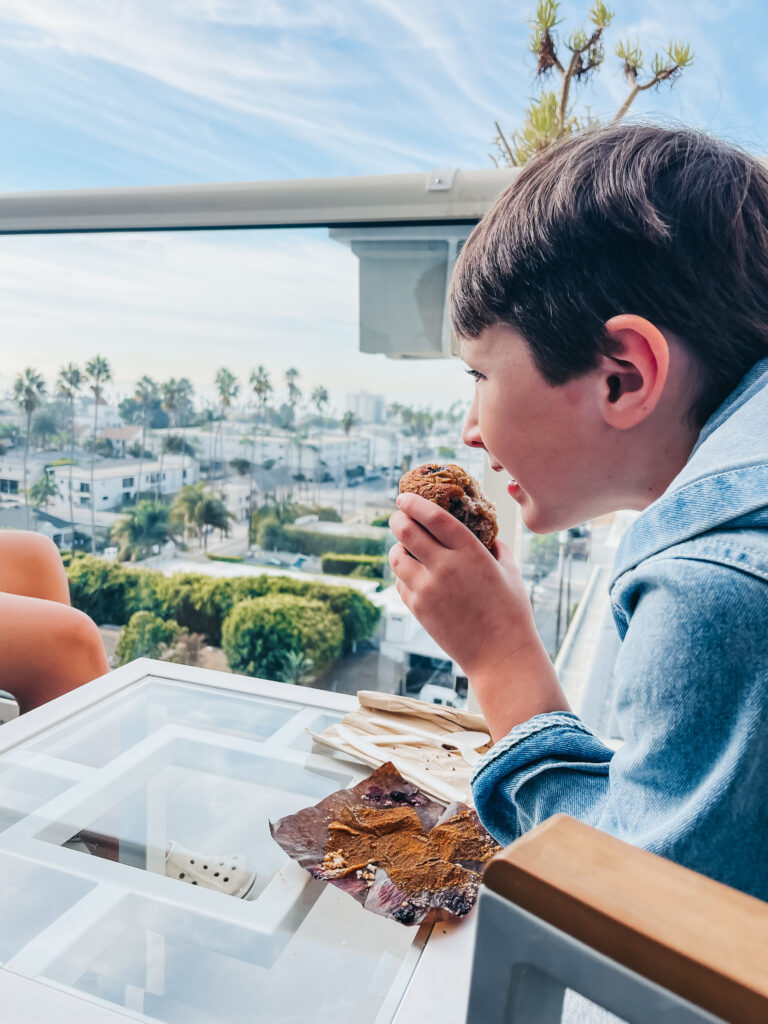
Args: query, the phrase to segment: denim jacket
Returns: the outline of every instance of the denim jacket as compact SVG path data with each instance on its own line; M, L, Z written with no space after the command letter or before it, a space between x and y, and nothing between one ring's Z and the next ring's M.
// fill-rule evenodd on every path
M614 753L571 712L541 714L517 726L482 758L473 780L474 800L483 823L500 842L507 844L547 817L561 811L741 890L768 900L768 483L768 361L760 361L705 425L686 465L661 497L643 512L625 534L617 553L610 590L613 612L622 642L616 666L616 715L625 744Z

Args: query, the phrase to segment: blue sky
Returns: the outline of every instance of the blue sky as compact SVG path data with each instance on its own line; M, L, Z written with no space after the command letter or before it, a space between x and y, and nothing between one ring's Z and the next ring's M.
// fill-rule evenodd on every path
M441 0L39 0L0 0L0 191L12 191L406 172L443 166L488 167L494 119L513 131L534 88L532 58L525 53L531 2ZM254 328L256 303L231 295L232 268L242 241L168 235L156 243L146 239L1 240L0 259L10 276L0 287L0 331L13 342L2 361L6 376L33 361L52 374L66 353L81 360L96 346L112 357L121 388L128 388L136 363L128 334L155 360L159 377L179 365L186 329L194 357L189 374L203 387L216 365L230 357L237 372L268 357L273 320ZM615 1L616 17L608 35L607 66L597 82L581 92L596 115L609 118L627 90L612 50L617 38L638 37L648 55L674 35L691 43L697 60L674 87L642 94L635 114L683 121L768 153L768 72L760 44L768 34L768 5L762 0L647 0L643 3ZM308 321L283 335L290 342L273 358L276 374L290 362L287 349L301 359L307 388L318 382L342 390L370 386L373 365L380 388L413 397L430 381L459 395L467 387L454 367L417 364L408 368L354 352L354 266L314 235L293 238L291 251L278 240L271 268L325 263L325 272L304 297ZM204 317L191 301L189 282L207 277L213 282ZM203 343L201 324L216 318L216 301L221 301L221 330L213 351ZM117 293L133 295L132 317L110 315L107 307ZM561 4L567 30L579 24L588 2ZM265 242L249 246L249 271L265 273ZM317 299L326 319L320 327L309 315ZM321 378L330 361L336 383ZM214 267L214 261L230 267L228 279ZM306 340L321 339L324 358Z

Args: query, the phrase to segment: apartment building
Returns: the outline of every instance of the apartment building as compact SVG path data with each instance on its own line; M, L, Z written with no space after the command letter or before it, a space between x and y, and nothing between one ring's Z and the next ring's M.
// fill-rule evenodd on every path
M93 469L93 493L91 489L91 467L84 464L72 467L72 492L74 504L80 508L94 508L108 511L119 510L134 501L138 492L156 492L164 496L171 496L179 492L184 485L196 483L200 475L197 461L189 457L167 455L162 462L158 460L116 459L102 460ZM68 515L70 492L70 466L63 466L50 469L59 488L61 497L51 504L52 511ZM141 486L139 489L139 472L141 468Z

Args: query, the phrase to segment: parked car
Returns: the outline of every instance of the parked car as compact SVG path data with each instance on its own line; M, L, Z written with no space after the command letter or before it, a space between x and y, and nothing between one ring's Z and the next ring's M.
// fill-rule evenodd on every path
M466 708L467 701L466 698L462 698L451 688L429 684L425 684L421 689L419 693L419 699L425 702L455 708Z
M575 559L588 560L590 556L591 548L591 527L587 524L582 524L578 526L572 527L567 531L568 535L566 546L566 553Z

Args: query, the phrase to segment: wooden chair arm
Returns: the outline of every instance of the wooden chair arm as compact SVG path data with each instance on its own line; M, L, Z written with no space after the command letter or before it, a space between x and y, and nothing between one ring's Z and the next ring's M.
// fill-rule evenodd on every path
M489 862L483 879L488 888L556 928L637 973L733 1024L757 1024L768 1020L768 904L655 855L639 849L566 816L557 815L528 833Z

